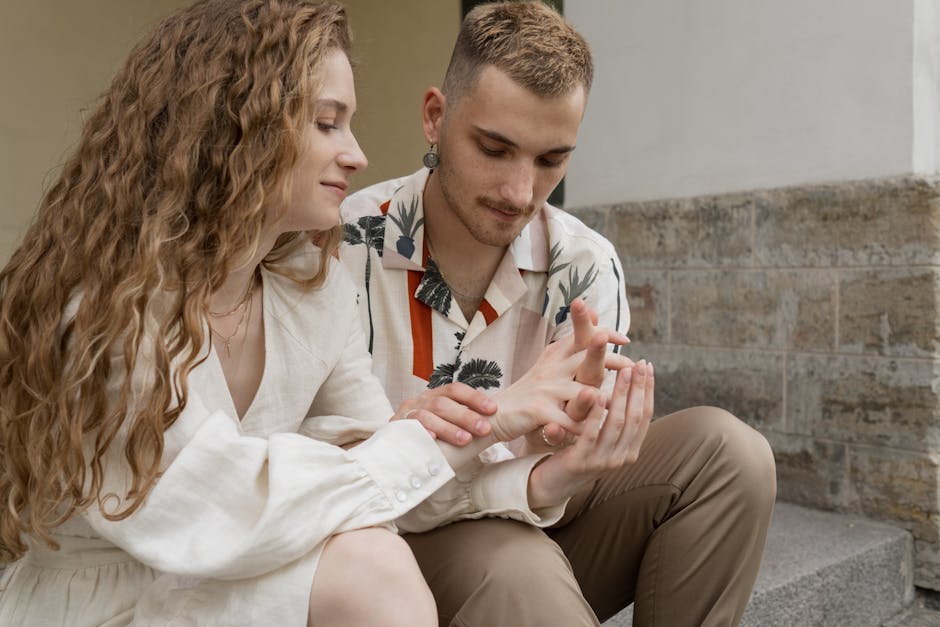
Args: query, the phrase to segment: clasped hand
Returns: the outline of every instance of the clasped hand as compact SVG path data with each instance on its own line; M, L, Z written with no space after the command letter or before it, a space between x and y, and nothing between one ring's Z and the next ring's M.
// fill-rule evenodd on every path
M526 434L525 453L552 451L558 456L541 474L562 464L572 480L589 481L588 476L635 460L653 412L653 367L644 361L635 364L625 356L607 352L608 343L623 345L629 341L623 335L596 327L597 316L579 298L571 304L573 334L547 347L526 375L492 397L461 383L453 383L429 390L403 403L394 418L414 418L420 421L432 435L456 446L466 445L476 436L494 435L498 440L507 441ZM619 371L609 397L599 392L607 370ZM559 445L573 442L574 446L558 449Z

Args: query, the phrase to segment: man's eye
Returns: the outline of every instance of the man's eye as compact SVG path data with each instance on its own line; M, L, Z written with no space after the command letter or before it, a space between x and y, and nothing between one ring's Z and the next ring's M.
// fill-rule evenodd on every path
M544 167L553 168L561 167L564 163L564 159L551 159L543 157L539 159L539 164Z
M480 150L485 154L489 156L500 156L506 153L504 150L496 148L491 148L483 144L479 144Z

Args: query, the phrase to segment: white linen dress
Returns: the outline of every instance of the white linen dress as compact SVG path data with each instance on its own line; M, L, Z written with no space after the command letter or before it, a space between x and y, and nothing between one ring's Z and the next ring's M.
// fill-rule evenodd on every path
M237 418L219 360L210 347L206 360L190 372L188 404L174 425L166 431L162 475L141 508L123 521L108 521L96 506L71 518L55 531L61 550L34 545L21 560L6 569L0 597L0 625L305 625L309 592L324 543L335 533L377 525L395 529L394 522L455 476L438 447L416 420L387 422L393 411L372 373L358 317L355 289L342 267L333 263L324 287L307 293L288 279L263 270L265 369L257 394L240 422ZM425 518L417 510L409 516L411 529L430 528L447 520L491 514L548 524L560 517L563 507L539 516L526 508L524 484L500 489L510 472L505 468L492 472L471 470L436 495ZM125 494L129 479L118 442L106 459L105 493ZM319 252L309 245L291 259L298 267L315 268ZM146 368L135 370L136 387L147 390ZM105 509L117 512L118 497L105 498ZM338 445L368 437L367 441L347 451ZM529 460L516 470L527 473L535 461Z

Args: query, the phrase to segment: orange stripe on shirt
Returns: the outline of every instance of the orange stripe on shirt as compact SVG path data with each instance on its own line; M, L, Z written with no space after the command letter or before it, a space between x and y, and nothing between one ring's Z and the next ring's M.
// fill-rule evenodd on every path
M483 315L487 325L491 324L498 317L498 313L496 311L488 301L483 300L479 307L479 310Z
M423 277L423 273L419 271L409 270L408 275L409 303L413 349L413 374L425 381L429 381L433 368L432 313L431 308L414 296Z

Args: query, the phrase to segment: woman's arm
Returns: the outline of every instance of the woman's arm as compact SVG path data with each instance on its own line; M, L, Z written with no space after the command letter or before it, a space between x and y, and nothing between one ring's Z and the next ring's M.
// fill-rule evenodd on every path
M165 470L139 510L124 520L110 520L96 507L83 514L97 532L156 570L194 577L243 578L268 572L301 557L331 536L342 531L391 523L454 476L438 446L416 422L405 421L383 426L365 442L350 451L293 433L283 433L264 438L242 435L237 420L222 412L206 409L192 390L185 411L166 433L167 450ZM113 447L106 460L106 484L101 494L125 494L130 478L120 451ZM105 512L120 511L116 495L103 497Z

